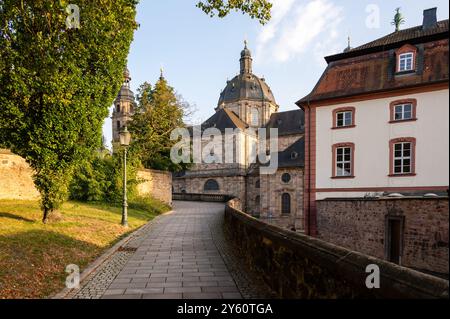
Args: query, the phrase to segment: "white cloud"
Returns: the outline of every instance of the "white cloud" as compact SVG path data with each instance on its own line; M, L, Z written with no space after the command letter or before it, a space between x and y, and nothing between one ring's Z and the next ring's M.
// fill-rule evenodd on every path
M312 0L308 1L296 0L273 0L274 4L272 14L272 19L267 25L262 28L257 40L256 61L267 61L286 62L301 55L306 52L312 52L314 56L322 60L324 55L335 52L338 47L338 41L341 48L345 42L339 40L338 27L342 20L343 14L342 8L336 5L331 0Z

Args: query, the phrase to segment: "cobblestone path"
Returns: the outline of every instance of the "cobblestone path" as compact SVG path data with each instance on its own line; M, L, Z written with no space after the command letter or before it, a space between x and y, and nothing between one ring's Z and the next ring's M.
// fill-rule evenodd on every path
M182 202L174 202L174 212L160 217L140 230L128 244L114 255L85 280L80 289L69 294L68 298L141 299L218 299L263 298L269 297L267 290L259 278L246 272L239 263L238 257L233 254L232 248L225 242L222 225L223 221L224 205L216 203Z

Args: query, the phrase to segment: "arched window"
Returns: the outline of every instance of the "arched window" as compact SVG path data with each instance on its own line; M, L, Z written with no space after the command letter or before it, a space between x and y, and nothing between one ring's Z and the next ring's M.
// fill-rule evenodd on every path
M258 206L260 205L260 196L259 195L255 197L255 205Z
M117 104L116 108L116 112L119 113L120 113L121 110L120 105L121 104Z
M291 198L290 194L286 193L282 194L282 214L290 214L291 212Z
M205 183L204 188L205 191L218 191L219 189L219 185L216 180L210 179Z
M255 188L259 189L260 187L260 180L258 179L255 184Z

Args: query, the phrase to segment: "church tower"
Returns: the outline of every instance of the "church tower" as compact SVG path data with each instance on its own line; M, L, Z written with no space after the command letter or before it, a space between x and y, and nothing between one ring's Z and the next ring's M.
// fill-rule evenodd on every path
M130 88L130 83L131 79L129 70L126 68L124 72L124 81L119 93L117 97L114 102L114 107L112 116L112 120L113 152L119 145L120 140L119 137L119 133L130 120L131 120L135 110L136 104L135 100L134 95Z

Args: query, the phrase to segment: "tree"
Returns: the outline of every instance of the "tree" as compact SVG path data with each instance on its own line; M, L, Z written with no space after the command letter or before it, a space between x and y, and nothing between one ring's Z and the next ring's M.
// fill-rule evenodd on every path
M70 199L82 201L92 201L114 203L121 203L123 194L123 157L119 154L110 154L106 152L95 152L79 164L70 183ZM136 198L137 194L137 186L139 183L137 176L137 170L140 166L140 162L135 158L130 158L127 162L127 190L129 199L132 200Z
M101 132L103 121L108 115L108 110L121 85L123 72L136 24L136 0L105 0L100 3L90 0L76 0L80 11L80 28L71 28L65 23L72 12L66 12L69 1L17 0L0 0L0 143L26 159L35 172L34 177L35 185L40 192L44 224L52 211L58 208L67 196L68 185L77 163L101 145Z
M270 20L271 16L271 11L272 5L269 1L265 0L226 0L228 1L220 0L207 0L201 1L196 6L203 10L207 14L213 17L213 16L217 15L221 18L227 16L232 10L237 11L243 11L241 12L247 14L254 19L258 19L261 24L266 24Z
M0 144L25 158L34 170L34 182L40 192L44 224L52 211L58 208L67 197L69 182L78 163L101 145L101 133L103 121L108 115L108 109L121 86L122 76L134 31L137 27L135 20L137 0L76 0L77 7L68 0L0 0ZM264 0L231 0L227 2L206 0L197 5L211 16L218 12L219 17L225 16L232 10L241 10L264 23L270 16L270 5ZM79 7L80 20L78 25L76 14ZM164 160L155 158L156 163Z
M131 152L139 158L144 167L149 168L162 170L177 171L182 170L185 166L172 163L170 156L170 151L175 142L170 140L170 135L173 130L177 128L184 127L183 118L190 110L190 105L182 100L181 96L177 96L173 87L169 86L165 78L162 75L153 88L148 82L141 85L138 94L138 105L137 110L130 125L130 131L132 132L133 140L131 148Z

